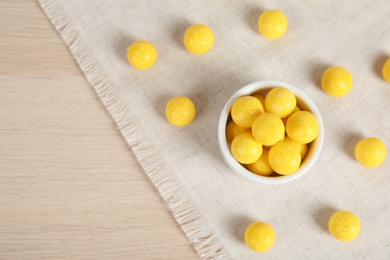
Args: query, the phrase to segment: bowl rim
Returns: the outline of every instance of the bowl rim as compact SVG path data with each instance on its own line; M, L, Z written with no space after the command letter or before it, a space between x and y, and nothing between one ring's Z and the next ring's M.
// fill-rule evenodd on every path
M317 107L310 97L298 88L290 84L284 82L271 80L266 80L264 81L257 81L243 87L233 94L224 106L219 119L218 128L218 142L221 153L225 161L230 168L237 173L255 182L267 184L279 184L288 182L297 179L310 169L319 156L322 149L324 138L324 127L321 115ZM302 166L294 173L290 175L274 177L263 176L252 173L235 160L231 154L226 137L226 127L231 108L235 100L242 96L252 95L258 93L262 90L266 91L276 87L283 87L290 90L309 107L311 111L317 120L319 130L318 135L315 140L315 146L310 158L308 158Z

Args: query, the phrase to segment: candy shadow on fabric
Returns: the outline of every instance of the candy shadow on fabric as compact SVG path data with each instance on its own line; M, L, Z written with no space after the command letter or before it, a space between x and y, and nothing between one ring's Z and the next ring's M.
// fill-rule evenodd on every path
M127 64L131 67L131 66L128 61L127 56L127 50L130 45L136 41L133 37L121 35L115 43L114 45L115 53L119 60Z
M184 19L181 19L173 23L171 31L172 38L175 43L183 49L186 50L183 40L184 40L184 35L186 31L191 25L192 24L188 21Z
M260 34L259 32L258 25L258 21L259 17L264 10L258 7L253 7L252 9L251 7L248 13L247 12L245 16L247 20L247 23L253 31L259 34Z
M246 245L245 240L245 232L248 226L253 223L257 221L246 216L238 215L229 219L228 227L229 229L229 233L233 236L236 241L243 245Z
M384 80L382 73L382 70L385 63L390 57L390 55L385 55L387 54L383 53L379 55L378 55L374 63L373 68L374 71L377 76Z
M357 133L351 133L345 137L344 140L344 152L348 154L351 159L355 160L355 152L354 154L355 147L358 142L364 138L361 134Z
M328 229L328 222L333 213L337 212L338 210L333 207L329 206L325 206L318 209L314 212L313 216L318 226L320 226L323 231L325 232L329 232Z
M331 67L331 65L324 63L314 63L316 64L311 64L310 68L311 70L311 75L312 83L322 90L321 81L322 76L324 72L325 72L327 68Z
M165 109L167 104L171 99L175 97L174 95L170 95L166 94L161 96L154 102L153 103L155 112L164 120L168 123L169 123L167 119L166 120Z

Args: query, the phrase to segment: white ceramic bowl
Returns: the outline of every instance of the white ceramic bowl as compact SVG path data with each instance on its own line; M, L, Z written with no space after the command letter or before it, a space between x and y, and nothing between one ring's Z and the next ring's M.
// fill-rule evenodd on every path
M318 158L321 151L324 139L324 128L322 118L318 109L312 100L303 92L298 88L286 83L277 81L259 81L248 85L242 88L233 95L228 101L223 109L219 120L218 131L218 137L219 145L223 158L231 169L237 173L253 181L268 184L277 184L289 182L301 176L308 171ZM226 139L226 127L232 105L238 98L259 93L266 93L274 87L283 87L290 90L295 94L297 101L297 105L304 110L310 111L317 119L319 129L317 138L309 145L307 154L301 164L300 168L294 174L283 176L262 176L252 173L235 160L231 154L229 147L230 147Z

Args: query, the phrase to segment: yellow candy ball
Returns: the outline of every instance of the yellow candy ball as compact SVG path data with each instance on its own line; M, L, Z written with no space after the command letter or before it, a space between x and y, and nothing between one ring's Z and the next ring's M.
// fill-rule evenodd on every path
M182 127L187 125L192 122L196 114L195 107L191 100L186 97L175 97L172 99L167 103L165 111L166 117L170 123L176 126Z
M231 147L232 156L239 162L243 164L249 164L253 163L258 160L261 156L263 151L263 148L261 144L256 141L253 137L251 133L241 133L234 138L232 142Z
M268 176L272 174L274 172L269 163L268 159L269 149L263 148L263 152L260 158L255 162L247 165L248 170L256 174L263 176Z
M292 174L297 171L300 166L301 162L301 156L298 150L289 145L282 141L271 147L268 158L271 166L274 171L279 174L284 175L288 175Z
M258 28L260 33L265 37L271 39L273 39L281 37L285 32L287 28L287 20L284 14L281 12L277 10L270 10L263 12L260 16L258 20Z
M263 252L268 250L273 244L275 240L275 234L271 226L266 223L262 222L255 222L248 226L245 232L245 242L250 249L257 252Z
M263 148L265 148L269 149L274 145L263 145ZM276 144L282 141L284 141L285 137L285 135L283 135L282 139L277 142Z
M385 80L390 83L390 59L388 59L385 63L382 70L382 73Z
M301 111L300 107L297 105L293 111L292 114L296 112ZM282 120L285 126L286 126L287 121L289 117L284 117L286 118L282 118Z
M146 41L141 40L133 43L128 47L127 56L129 62L134 68L142 70L145 70L149 68L154 64L155 60L156 60L157 54L155 47L150 43Z
M239 134L246 132L251 132L251 128L245 128L241 127L234 123L235 122L231 120L227 125L226 128L226 138L228 143L231 143L234 138Z
M270 113L264 113L258 117L254 122L252 126L252 133L255 139L260 143L266 146L270 146L275 144L284 138L285 132L285 128L283 123L281 119L277 115Z
M264 112L263 108L259 100L251 96L245 96L236 100L233 104L231 111L231 115L233 120L238 126L246 128L251 127L256 118Z
M386 150L385 146L383 142L377 138L367 138L360 141L359 141L355 148L355 156L358 161L358 162L367 167L374 167L379 165L384 161L386 154Z
M304 144L296 142L292 140L288 137L287 136L284 140L284 144L285 143L293 148L291 149L295 149L299 151L301 158L301 162L304 159L307 153L308 148L307 144Z
M262 105L262 106L264 110L265 111L266 111L265 102L265 100L266 96L262 94L256 94L252 95L252 96L258 99Z
M184 44L187 50L192 53L195 54L202 54L207 52L212 46L214 41L214 37L212 32L207 26L198 24L199 25L194 25L188 28L185 33L184 38Z
M329 230L333 237L334 237L342 241L350 241L356 238L360 232L361 226L359 219L353 214L347 211L339 211L335 213L334 213L329 220L328 225Z
M316 119L314 115L307 111L298 111L291 115L288 119L286 125L286 130L288 137L294 141L299 143L306 144L311 142L317 137L318 133L318 124Z
M350 73L345 69L341 67L330 67L324 72L322 76L321 83L323 90L330 95L336 97L341 97L348 93L350 91L352 84L352 77Z
M277 87L268 92L266 96L265 103L267 112L275 114L281 118L283 118L287 117L292 114L296 106L296 99L294 94L289 90L285 88L281 87Z

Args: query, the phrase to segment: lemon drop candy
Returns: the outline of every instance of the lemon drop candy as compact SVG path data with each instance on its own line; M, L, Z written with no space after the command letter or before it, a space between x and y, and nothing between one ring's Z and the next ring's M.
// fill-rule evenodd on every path
M282 175L288 175L292 174L297 171L300 166L301 162L301 156L298 150L283 141L278 143L271 147L268 157L270 165L275 172Z
M366 138L358 142L355 148L355 156L358 161L358 162L367 167L374 167L379 165L384 161L386 154L386 150L385 146L382 141L377 138Z
M275 39L281 37L285 32L287 28L287 20L285 16L281 11L275 10L267 10L261 14L258 20L258 28L260 33L265 37L271 39Z
M341 97L348 93L350 91L352 84L352 77L348 70L345 70L347 69L341 67L335 66L336 67L331 67L326 70L323 74L321 80L322 89L328 94L335 97Z
M270 113L263 113L255 120L252 126L252 133L255 139L261 144L266 146L270 146L275 144L284 138L285 132L285 128L283 123L281 119L277 115Z
M385 63L382 70L382 74L385 80L390 83L390 57Z
M254 139L251 133L241 133L234 138L232 142L231 147L232 156L239 162L243 164L249 164L253 163L259 159L262 154L263 150L263 148L261 144Z
M231 144L232 140L239 134L246 132L251 132L251 128L245 128L241 127L234 123L235 122L231 120L227 125L226 128L226 136L227 142Z
M260 158L255 162L247 165L248 170L249 170L254 173L263 176L268 176L272 174L274 172L272 168L269 163L268 159L269 149L265 148L263 148L263 152Z
M127 54L127 58L129 62L134 68L142 70L145 70L151 67L154 63L156 59L157 55L157 53L155 47L150 43L146 41L140 40L131 44L128 48Z
M288 137L294 141L299 143L306 144L311 142L317 137L318 133L318 124L316 119L314 115L307 111L298 111L291 115L288 119L286 125L286 130Z
M292 140L288 137L287 136L284 140L284 144L285 143L293 148L291 149L296 149L300 154L301 158L301 162L305 157L307 153L308 149L308 148L307 144L304 144L296 142Z
M297 105L296 106L292 113L296 113L295 112L301 111L300 107ZM282 120L285 126L286 126L287 121L289 117L284 117L286 118L282 118Z
M258 99L261 103L263 107L264 111L266 111L265 102L265 100L266 96L262 94L256 94L252 95L252 96Z
M263 108L259 100L254 97L250 96L243 96L245 97L241 97L234 102L231 111L231 115L233 120L238 126L246 128L251 127L256 118L264 112Z
M269 224L262 222L254 222L248 226L245 232L245 242L248 247L252 250L258 252L263 252L268 250L273 244L275 240L275 234L273 229Z
M204 25L199 24L189 27L186 31L184 37L184 44L187 50L192 53L195 54L201 54L205 53L209 51L213 44L214 40L214 36L211 30L211 29Z
M165 111L166 117L170 123L176 126L182 127L187 125L192 122L194 118L196 113L194 104L192 102L189 98L178 96L180 97L175 97L173 98L167 103Z
M351 212L345 211L338 211L331 216L328 223L329 232L330 232L332 236L339 240L344 241L350 241L356 238L360 232L361 226L359 219L353 214Z
M269 91L267 95L266 94L265 103L267 112L273 113L277 115L281 118L283 118L287 117L292 114L292 113L296 107L296 99L294 93L289 90L280 86Z
M269 149L274 145L263 145L263 148L265 148ZM283 135L282 139L277 142L278 143L282 141L284 141L285 137L285 135Z

